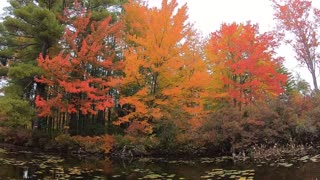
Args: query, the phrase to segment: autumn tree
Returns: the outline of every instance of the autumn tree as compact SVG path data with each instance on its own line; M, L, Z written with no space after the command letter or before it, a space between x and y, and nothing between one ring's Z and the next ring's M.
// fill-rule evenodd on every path
M119 123L128 122L130 121L132 125L138 124L145 133L152 133L152 127L150 124L159 122L159 120L176 120L181 119L180 115L184 112L195 115L198 113L195 110L201 106L200 100L204 89L203 84L207 75L204 62L201 62L201 55L198 50L200 49L195 33L192 28L191 24L187 23L187 6L184 5L178 8L176 0L169 1L163 0L160 8L155 7L151 8L141 1L131 1L124 6L125 13L124 20L126 27L126 40L128 47L125 52L125 67L124 71L125 75L123 87L121 91L122 95L120 102L122 106L128 106L125 116L120 119Z
M313 84L315 90L319 91L317 79L317 74L319 70L319 32L320 28L319 23L320 17L320 13L319 9L312 7L312 1L304 0L272 0L275 12L274 16L277 21L277 28L280 37L284 39L285 43L291 46L295 52L295 57L301 65L305 65L312 76Z
M78 134L85 129L88 121L100 123L103 127L105 120L105 110L113 106L114 102L113 98L109 93L111 89L116 87L120 81L119 77L115 76L116 72L122 68L121 61L114 62L115 56L114 42L118 42L121 24L119 23L111 23L111 17L98 21L90 21L91 13L86 11L80 4L76 4L74 9L66 14L76 17L66 29L63 38L61 42L64 49L60 54L51 58L47 56L43 59L43 55L39 55L38 62L39 66L45 71L44 75L37 79L37 82L44 84L48 86L46 97L37 96L36 101L38 116L45 117L63 117L63 120L68 122L70 118L70 129L72 134Z
M273 37L267 33L259 34L257 25L231 23L233 24L222 24L220 29L212 34L207 46L207 57L209 65L211 68L212 81L217 84L215 90L217 96L232 102L236 106L240 107L244 105L258 100L262 100L271 97L277 96L283 92L283 86L286 81L286 75L279 73L278 70L280 67L281 63L280 59L276 58L274 51L275 43Z

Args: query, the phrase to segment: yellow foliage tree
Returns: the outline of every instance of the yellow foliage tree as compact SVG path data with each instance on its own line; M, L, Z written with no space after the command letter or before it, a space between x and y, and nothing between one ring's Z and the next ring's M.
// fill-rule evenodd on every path
M124 6L125 12L124 21L127 28L126 40L129 45L125 52L125 61L126 65L124 70L125 74L123 91L126 96L121 97L120 104L131 104L134 110L121 118L118 123L127 122L130 120L137 120L145 122L145 133L152 133L152 126L149 124L158 120L167 119L174 120L180 118L176 115L182 112L192 117L198 117L202 108L202 98L205 94L205 83L207 83L208 74L200 52L200 42L197 40L198 36L193 29L191 24L187 23L187 6L185 5L178 7L176 0L169 1L163 0L161 8L150 8L141 1L131 1ZM198 124L192 121L192 124Z

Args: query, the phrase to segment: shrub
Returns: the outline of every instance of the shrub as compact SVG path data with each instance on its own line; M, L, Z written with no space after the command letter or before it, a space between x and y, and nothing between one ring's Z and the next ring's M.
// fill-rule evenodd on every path
M46 145L47 147L50 142L51 144L52 138L47 132L46 132L38 130L34 130L33 132L32 130L32 134L31 143L30 141L31 146L37 147L45 149Z
M0 125L3 126L11 127L15 128L20 127L26 127L31 125L31 121L34 117L35 113L34 110L27 101L9 97L0 97L0 117L1 117L0 121Z
M127 156L140 155L146 155L150 152L155 150L155 149L159 150L159 142L157 138L153 135L149 136L137 137L129 135L121 136L123 135L117 135L115 136L114 137L115 141L114 148L115 154L125 157Z
M112 136L108 135L104 135L102 136L92 136L94 137L86 136L73 136L72 138L77 145L84 151L88 153L103 153L108 154L111 150L113 146L114 142L114 140Z
M3 142L20 146L26 146L27 144L30 140L32 135L31 130L23 128L5 128L3 126L0 130L1 130L0 136Z
M75 140L68 134L61 134L59 135L54 138L54 142L55 148L56 148L60 150L68 152L70 150L76 150L77 148Z
M242 123L243 123L242 115L238 108L228 107L223 107L211 113L205 121L200 131L205 139L206 145L212 148L219 147L223 151L225 149L230 152L230 150L234 150L238 145L241 141L241 135L243 131Z

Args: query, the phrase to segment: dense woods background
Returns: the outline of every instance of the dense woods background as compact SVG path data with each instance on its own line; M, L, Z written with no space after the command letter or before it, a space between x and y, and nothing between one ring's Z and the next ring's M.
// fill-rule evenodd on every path
M206 153L211 152L228 154L242 151L247 152L256 147L273 147L277 145L316 143L319 139L320 99L316 73L319 69L319 28L320 12L312 7L311 1L301 0L272 1L278 26L276 31L260 34L258 24L244 23L222 24L219 30L214 32L208 37L202 37L188 20L187 5L178 5L175 0L163 0L160 8L150 8L146 2L138 0L127 1L111 0L70 1L66 0L12 0L6 10L6 15L0 25L0 75L9 82L3 89L4 95L0 97L0 141L20 145L60 150L72 150L81 148L88 152L116 152L135 154L161 153L165 154L186 153ZM313 79L313 91L306 81L294 76L282 65L284 58L277 55L276 49L282 42L291 44L296 53L296 59L308 68Z

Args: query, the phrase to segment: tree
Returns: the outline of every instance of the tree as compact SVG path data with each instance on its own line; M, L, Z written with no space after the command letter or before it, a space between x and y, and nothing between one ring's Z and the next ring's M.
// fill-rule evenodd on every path
M304 96L310 95L312 91L309 84L306 80L302 79L298 73L295 78L294 90L301 95Z
M75 18L67 29L61 42L64 49L60 54L51 58L47 56L44 59L42 54L38 57L38 63L45 73L35 81L48 86L47 93L45 97L38 95L36 98L36 104L39 117L60 117L62 112L68 121L70 116L70 129L73 134L78 134L85 129L85 122L91 120L95 120L103 125L105 121L104 113L106 109L114 106L114 99L109 93L112 88L116 88L120 81L119 77L114 75L122 68L121 61L114 62L115 53L114 42L118 42L118 38L120 33L120 23L111 24L111 17L96 22L90 20L92 14L81 8L80 4L76 4L74 10L67 14L73 16L77 13Z
M60 5L61 1L50 1L52 3L45 3L46 1L42 0L37 3L33 1L23 1L13 0L9 2L11 5L9 9L10 16L5 17L4 21L0 25L0 34L1 42L0 57L4 62L6 64L8 60L11 60L8 75L10 79L10 85L20 86L23 91L21 99L23 98L33 102L35 94L38 93L44 94L44 87L38 83L35 87L34 76L41 74L40 70L36 65L36 59L41 52L44 57L50 53L58 43L63 30L63 26L58 19L57 14L58 11L62 12L62 9Z
M99 21L104 19L110 16L112 16L112 21L116 21L119 17L119 15L121 12L122 4L126 2L126 0L89 0L91 1L84 0L80 0L83 2L83 6L89 11L93 13L92 14L91 19L95 21Z
M131 1L124 6L125 13L124 20L126 27L126 40L128 47L125 52L125 67L124 71L125 75L123 87L121 91L122 95L120 102L122 106L131 106L125 116L120 119L119 123L128 122L133 121L132 124L140 123L145 129L146 133L152 133L152 123L158 123L165 120L178 121L186 118L181 118L182 114L196 115L197 111L190 112L202 106L200 100L204 88L198 86L202 86L208 73L205 70L205 64L202 60L198 45L197 37L190 24L187 23L187 6L184 5L179 8L177 2L173 0L169 2L163 0L161 8L150 8L144 3L140 1Z
M312 76L314 89L319 92L319 89L317 79L317 73L319 70L319 59L320 55L319 50L319 27L320 13L319 9L313 8L312 5L312 1L304 0L272 0L275 12L274 16L277 21L277 29L280 33L279 34L280 37L285 37L284 39L287 44L291 45L296 54L295 58L303 65L306 65L308 69Z
M278 70L281 66L281 62L279 58L274 58L274 47L276 45L272 36L266 33L262 34L258 34L258 25L244 24L239 24L233 23L231 24L222 24L220 29L212 34L207 46L207 57L209 65L211 68L212 81L216 84L215 93L219 96L232 102L236 106L246 105L252 102L276 96L283 92L283 86L286 81L286 75L279 73Z
M25 108L29 108L30 113L34 111L34 101L37 94L45 95L45 87L41 84L34 81L34 77L38 76L42 73L40 68L37 65L36 59L41 51L44 56L53 54L57 51L59 51L58 42L63 30L63 26L58 18L59 13L63 12L62 4L62 0L53 1L47 0L40 0L36 1L28 0L11 0L10 5L7 9L7 15L0 24L0 55L1 63L6 67L0 69L6 69L5 75L8 81L8 85L5 89L6 102L8 107L12 106L12 102L17 102L24 105ZM8 118L10 121L15 119L14 114L12 113L7 115L13 116ZM26 115L25 117L29 117L29 121L25 122L31 122L31 116ZM25 105L25 103L29 103L29 105Z
M3 126L15 128L20 127L26 127L30 126L31 122L31 121L34 117L34 109L31 109L29 104L28 101L17 99L5 97L0 97L0 104L2 108L1 107L0 114L0 124L1 128Z

